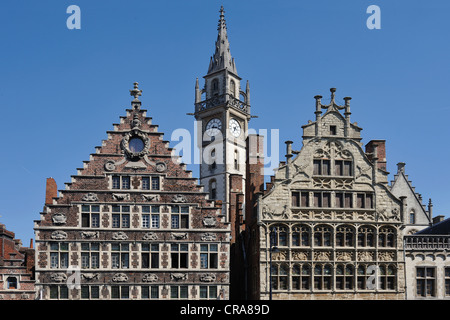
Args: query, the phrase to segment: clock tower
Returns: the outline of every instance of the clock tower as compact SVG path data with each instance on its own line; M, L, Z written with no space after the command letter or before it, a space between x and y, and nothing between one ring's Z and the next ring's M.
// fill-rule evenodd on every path
M208 71L204 77L204 87L200 90L198 78L196 82L195 95L195 111L194 115L197 122L197 128L198 146L201 153L200 176L200 182L208 193L210 199L222 201L222 209L227 221L233 224L233 218L230 212L231 201L230 192L238 189L244 195L245 183L246 142L248 127L248 123L250 119L250 95L248 81L245 91L241 90L241 79L238 75L234 59L231 56L223 7L221 7L217 39L215 43L215 51L210 60Z

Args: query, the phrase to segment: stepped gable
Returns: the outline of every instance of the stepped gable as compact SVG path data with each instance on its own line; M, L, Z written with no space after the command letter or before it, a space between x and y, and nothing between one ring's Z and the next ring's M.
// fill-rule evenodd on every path
M83 167L77 169L77 174L72 176L71 182L66 184L66 190L58 190L59 196L53 199L53 203L47 203L38 225L43 226L56 225L52 219L55 213L68 217L65 226L78 226L78 208L72 204L89 203L132 203L161 204L196 203L205 216L216 211L215 202L208 200L207 193L203 192L203 186L197 184L197 179L192 177L192 172L186 169L186 165L180 162L180 157L174 154L174 149L169 147L169 142L163 139L164 133L158 131L158 125L152 124L152 118L147 116L147 110L141 108L141 102L138 98L142 92L138 87L138 83L134 83L134 89L129 93L136 98L131 102L131 108L126 109L126 116L121 116L119 123L113 124L113 131L107 131L108 138L102 141L101 146L95 147L95 153L91 154L89 160L83 162ZM160 190L143 190L142 176L152 176L159 177ZM114 189L113 180L114 176L120 177L125 175L130 177L129 189ZM193 228L203 226L193 224ZM51 211L50 215L46 214Z

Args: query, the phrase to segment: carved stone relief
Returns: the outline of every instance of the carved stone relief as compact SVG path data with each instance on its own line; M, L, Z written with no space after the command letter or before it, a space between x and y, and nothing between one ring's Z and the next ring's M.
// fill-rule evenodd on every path
M61 225L66 223L67 219L66 215L62 213L56 213L52 216L52 220L55 225Z

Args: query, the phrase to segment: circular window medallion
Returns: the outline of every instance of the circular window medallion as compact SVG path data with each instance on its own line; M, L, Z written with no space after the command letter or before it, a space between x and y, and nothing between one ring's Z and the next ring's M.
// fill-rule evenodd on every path
M122 141L122 147L127 155L132 159L137 159L142 157L148 152L150 145L150 140L146 134L138 130L133 130L125 135Z

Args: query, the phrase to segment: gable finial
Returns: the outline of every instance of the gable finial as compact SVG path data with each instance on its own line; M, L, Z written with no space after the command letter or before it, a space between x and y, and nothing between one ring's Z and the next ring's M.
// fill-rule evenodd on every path
M132 101L139 101L138 97L142 95L142 90L139 90L138 87L138 82L134 82L134 89L130 90L128 91L130 91L130 95L133 96L134 96L135 99Z

